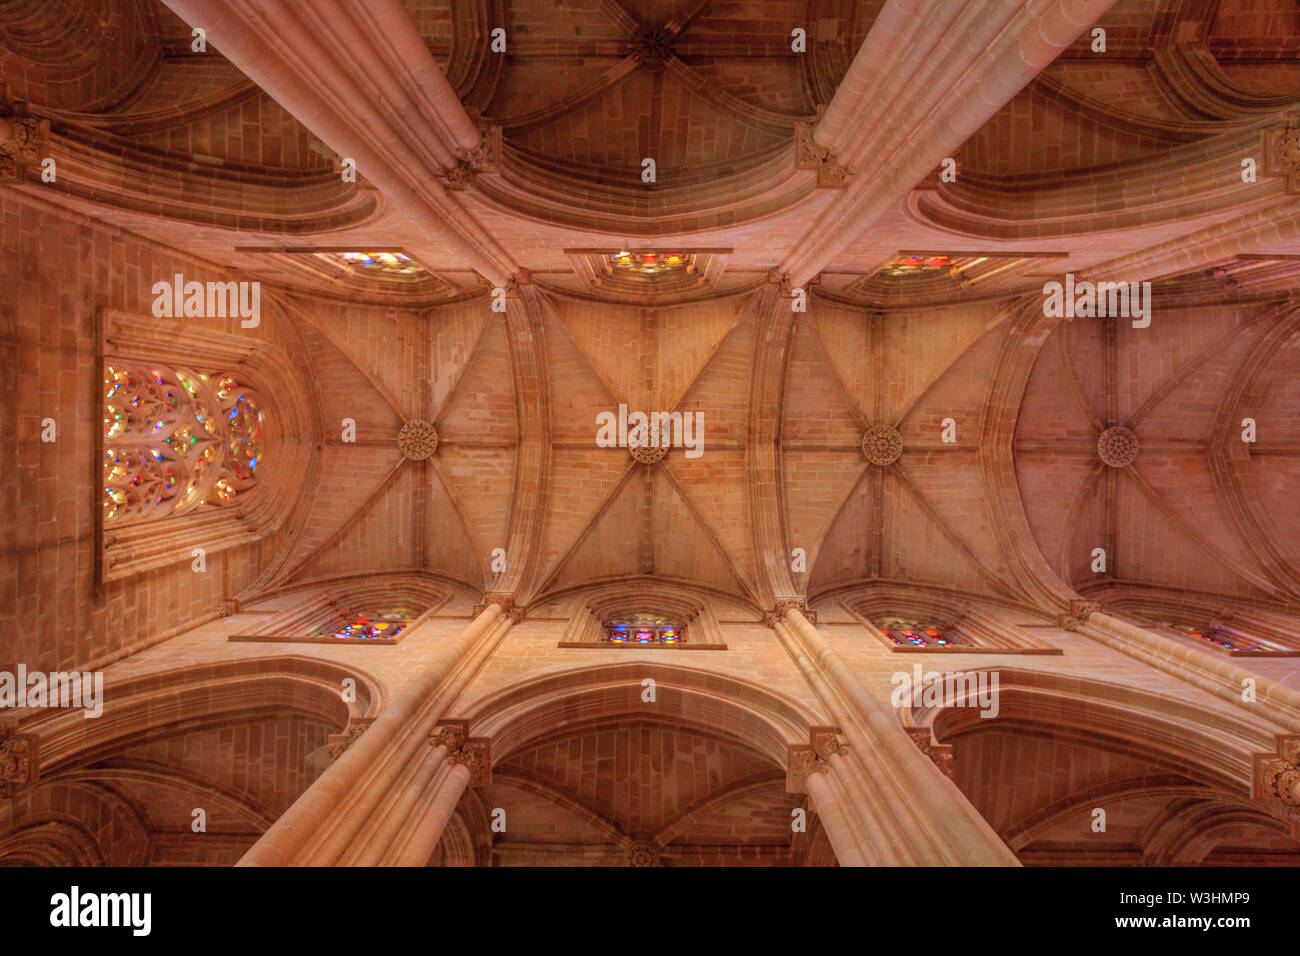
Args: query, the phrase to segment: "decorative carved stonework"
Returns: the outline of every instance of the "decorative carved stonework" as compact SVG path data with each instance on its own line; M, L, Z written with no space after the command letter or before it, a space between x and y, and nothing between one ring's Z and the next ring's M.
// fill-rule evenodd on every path
M788 752L786 790L791 793L807 793L806 779L809 775L815 773L824 773L829 771L829 764L820 757L811 746L799 745L791 745Z
M886 425L875 425L866 430L861 441L863 453L871 464L884 467L892 464L898 460L903 450L903 443L900 433L895 429Z
M787 275L774 268L769 270L767 277L769 283L778 285L781 296L789 297L793 296L793 286Z
M1123 426L1112 426L1105 429L1098 438L1097 446L1098 456L1103 463L1111 467L1124 467L1132 463L1137 456L1139 448L1137 436L1129 429Z
M469 738L462 747L447 757L451 762L465 765L470 773L470 787L487 786L491 784L490 738Z
M797 169L815 169L817 173L817 188L842 188L847 184L850 174L848 169L839 164L836 154L830 149L817 143L814 136L814 123L796 123L795 150L795 165Z
M509 617L512 623L519 623L526 615L526 610L522 605L517 605L510 592L487 591L484 596L484 604L474 606L473 613L476 618L489 605L494 603L501 606L505 615Z
M218 607L218 613L223 617L228 617L240 613L240 603L237 599L231 598L227 598L222 601Z
M1068 612L1059 614L1057 618L1058 626L1063 630L1074 632L1094 613L1100 610L1099 602L1078 600L1071 600Z
M810 732L811 747L818 757L827 762L832 755L846 756L850 749L836 727L811 727Z
M809 609L803 598L779 598L775 603L774 609L766 614L765 620L769 627L773 626L778 622L784 622L787 609L798 609L808 621L815 625L817 618L816 611Z
M28 117L26 103L7 99L0 87L0 183L14 183L24 181L24 167L39 164L47 151L49 121Z
M363 735L373 722L374 718L358 718L353 720L341 734L332 734L327 737L327 754L330 762L337 760L350 746L353 742Z
M464 764L470 772L470 786L485 786L491 784L490 738L476 738L468 736L468 721L461 719L449 719L439 722L427 739L431 747L444 746L448 752L445 759L451 763Z
M630 37L630 52L644 66L654 69L661 68L673 55L673 35L662 27L649 27L641 26Z
M463 746L468 738L468 722L460 719L449 719L439 723L429 737L430 746L445 746L449 752L456 752Z
M1263 142L1262 146L1263 160L1260 172L1265 176L1285 177L1285 191L1290 195L1300 194L1300 112L1287 112L1283 128L1262 131Z
M469 150L464 159L476 173L494 173L500 171L502 151L502 128L498 125L480 123L478 126L481 137L477 146Z
M432 423L422 419L412 419L403 424L397 438L399 449L405 458L415 461L421 461L430 458L437 448L438 438L436 430Z
M479 123L480 139L476 146L463 152L458 158L455 165L444 170L441 177L444 183L450 190L463 190L473 188L478 175L484 173L498 173L501 167L501 154L502 132L500 126Z
M847 755L849 749L837 727L827 726L809 727L810 745L789 745L788 750L787 773L787 793L806 793L806 779L809 774L830 772L829 758L833 755Z
M645 464L655 464L665 458L668 450L666 446L634 443L629 439L628 448L632 458L638 462Z
M38 739L32 735L19 734L14 730L15 722L7 725L0 724L0 797L11 797L16 789L37 779L38 775Z
M633 841L626 847L626 865L632 867L656 867L661 865L661 852L658 845L650 841Z
M948 778L956 780L953 761L953 747L949 745L942 745L933 740L931 730L927 727L910 727L905 728L915 744Z
M1283 805L1292 816L1300 807L1300 735L1279 737L1278 753L1253 755L1252 798Z

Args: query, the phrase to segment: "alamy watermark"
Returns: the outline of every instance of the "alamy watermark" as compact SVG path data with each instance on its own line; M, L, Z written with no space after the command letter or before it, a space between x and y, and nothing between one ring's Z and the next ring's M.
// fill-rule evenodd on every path
M891 694L891 703L895 708L912 707L979 707L981 718L996 718L1000 708L998 697L999 674L995 671L944 672L924 671L918 662L911 673L900 671L890 676L894 689Z
M0 711L9 709L74 708L85 709L85 719L100 718L103 710L103 672L28 672L25 665L19 663L17 673L0 671Z
M1076 281L1073 273L1066 273L1064 283L1053 280L1043 284L1044 297L1043 311L1044 317L1055 318L1096 317L1131 318L1133 328L1147 328L1151 321L1151 282L1106 282Z
M679 447L685 449L685 457L690 459L699 458L703 453L703 414L699 412L656 412L628 411L627 404L619 404L617 413L605 410L596 415L597 432L596 443L599 447Z
M151 313L157 318L211 318L240 317L242 328L256 328L260 323L260 281L195 282L185 282L182 274L175 274L172 282L161 280L155 283L151 290L155 297Z

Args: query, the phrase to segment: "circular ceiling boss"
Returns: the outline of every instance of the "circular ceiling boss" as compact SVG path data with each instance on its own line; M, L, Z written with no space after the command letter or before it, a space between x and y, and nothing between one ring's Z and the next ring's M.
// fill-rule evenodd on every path
M633 459L641 463L654 464L662 460L667 455L667 447L660 445L640 444L629 441L628 445L629 451Z
M418 461L427 459L434 454L438 441L437 433L433 424L425 420L413 419L403 424L397 437L398 448L406 459Z
M1112 426L1104 430L1098 438L1097 449L1100 460L1108 466L1117 468L1127 466L1135 460L1139 449L1137 436L1129 429L1123 426Z
M862 438L862 451L871 464L879 466L887 466L897 461L902 454L903 444L900 433L894 428L884 425L876 425L867 429Z

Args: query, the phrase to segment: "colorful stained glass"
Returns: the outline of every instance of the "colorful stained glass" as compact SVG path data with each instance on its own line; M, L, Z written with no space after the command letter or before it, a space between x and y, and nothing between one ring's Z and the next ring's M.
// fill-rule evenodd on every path
M1267 645L1255 639L1233 633L1221 627L1195 627L1183 624L1171 625L1172 629L1181 634L1198 639L1230 651L1247 651L1270 650Z
M635 252L621 251L608 257L610 267L617 274L639 277L655 278L672 273L687 271L691 263L692 255L680 252Z
M642 614L635 614L606 619L604 626L604 642L616 644L673 644L681 642L683 630L680 625L661 616Z
M374 615L360 614L351 616L329 636L341 639L392 640L412 623L416 615L405 609L388 611Z
M892 643L898 646L937 647L948 647L965 646L956 634L938 625L922 625L915 621L893 618L878 623L878 627Z
M254 484L254 472L261 458L261 415L253 395L229 376L218 376L215 385L210 376L186 370L108 364L104 374L104 412L103 509L106 522L181 514L206 504L227 506Z
M943 255L910 255L894 259L882 270L883 274L889 276L911 276L929 274L937 274L950 268L951 264L951 257Z
M403 253L395 251L343 251L341 252L321 252L316 255L357 274L387 278L409 279L418 278L428 274L424 268Z

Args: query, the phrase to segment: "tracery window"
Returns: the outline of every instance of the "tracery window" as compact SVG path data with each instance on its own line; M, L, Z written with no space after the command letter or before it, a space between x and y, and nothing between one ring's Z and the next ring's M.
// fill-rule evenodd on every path
M227 373L202 374L185 369L115 363L104 366L104 409L103 512L105 522L156 518L187 513L206 506L230 506L256 486L258 471L262 467L263 417L256 394Z
M608 643L635 645L675 644L682 642L684 633L682 626L676 622L664 617L648 614L632 614L628 615L611 616L604 621L604 641Z
M944 255L909 255L894 259L883 268L882 273L889 276L909 276L927 274L937 274L941 271L946 271L951 265L951 257Z
M611 268L617 273L634 276L649 277L657 277L671 273L685 271L690 264L691 256L685 253L675 252L635 252L621 251L608 257Z
M407 608L394 608L371 614L352 614L345 611L332 623L321 629L319 635L344 640L391 640L408 628L418 615Z
M876 623L879 628L892 643L898 646L943 647L966 646L958 634L951 629L934 624L924 625L916 621L899 618L887 618Z
M405 254L397 251L333 251L315 253L320 257L359 275L392 278L412 279L427 275L426 270Z
M1193 626L1185 624L1171 624L1171 629L1177 633L1204 641L1229 651L1266 651L1276 649L1264 642L1245 635L1236 633L1220 626Z

